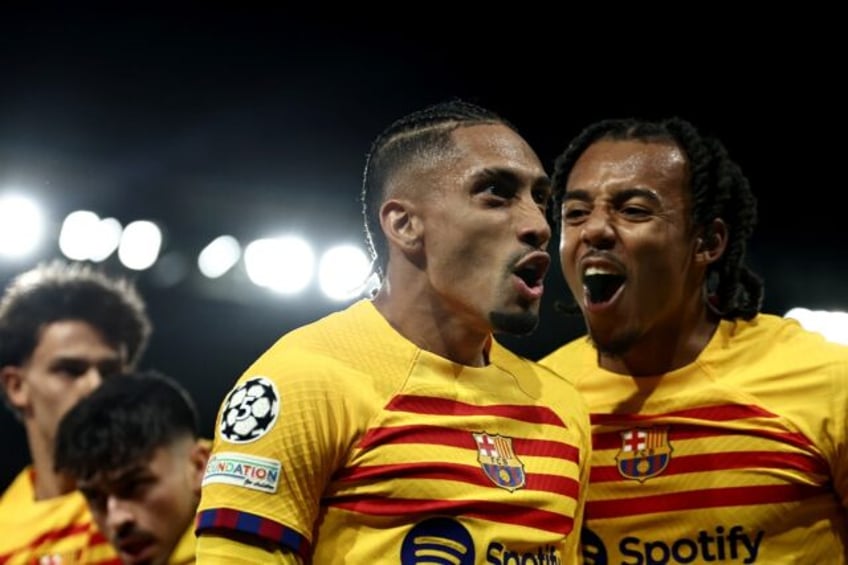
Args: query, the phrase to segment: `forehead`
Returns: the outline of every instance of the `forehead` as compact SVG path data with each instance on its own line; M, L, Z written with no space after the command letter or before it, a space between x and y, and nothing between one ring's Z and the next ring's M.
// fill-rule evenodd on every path
M146 450L136 455L134 460L119 467L111 467L97 471L91 476L87 478L80 478L78 482L80 488L91 489L109 490L115 486L140 477L151 476L159 476L167 473L175 460L172 451L172 445L160 445L149 451Z
M589 189L599 185L622 185L626 188L641 186L662 191L672 190L681 193L688 182L688 162L684 153L677 145L670 142L647 142L636 140L600 140L589 146L577 160L568 178L567 189Z
M524 139L513 130L501 124L481 124L460 127L453 131L451 136L459 163L470 168L506 168L522 171L532 176L546 175L537 155Z
M91 355L104 356L114 356L118 354L117 349L106 340L101 332L89 323L79 320L60 320L46 325L42 328L33 356L45 355L50 357L60 355L71 356L76 355L87 357Z

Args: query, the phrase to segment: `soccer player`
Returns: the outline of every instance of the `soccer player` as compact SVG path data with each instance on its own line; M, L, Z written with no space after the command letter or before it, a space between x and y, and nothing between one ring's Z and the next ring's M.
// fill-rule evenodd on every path
M4 400L24 424L32 463L19 474L0 498L0 564L77 562L98 563L118 562L115 553L93 524L84 499L76 490L72 479L54 470L55 438L59 420L73 405L108 378L136 364L146 345L151 330L144 303L133 286L124 279L110 277L87 266L53 262L19 275L7 288L0 301L0 380Z
M848 349L802 329L795 321L761 313L762 282L745 264L746 244L754 226L757 208L747 179L719 141L705 136L681 118L662 121L610 120L588 126L557 160L553 183L556 199L561 205L561 257L565 279L584 317L589 334L552 353L542 363L573 376L589 404L593 431L593 456L584 541L588 563L695 563L842 564L848 562L848 419Z
M179 565L195 563L195 542L193 523L209 452L208 442L199 439L197 410L188 393L175 381L155 372L140 372L109 380L69 411L59 424L55 467L76 479L79 490L85 496L97 525L117 550L124 564Z
M363 195L366 230L386 278L376 296L286 335L249 367L222 404L198 514L198 560L202 563L456 563L574 563L576 558L589 448L588 413L571 383L501 347L492 332L526 334L535 328L549 258L545 250L551 234L544 214L550 193L548 177L534 152L512 126L490 111L456 100L418 111L392 124L374 141L365 169Z

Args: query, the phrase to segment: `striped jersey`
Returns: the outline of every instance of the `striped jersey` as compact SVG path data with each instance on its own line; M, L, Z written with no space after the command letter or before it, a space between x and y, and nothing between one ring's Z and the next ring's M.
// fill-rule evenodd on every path
M569 343L541 361L554 370L570 370L589 405L593 437L592 465L583 536L587 563L608 564L748 563L779 564L848 564L848 443L848 348L825 341L820 335L803 330L795 321L762 314L750 321L722 321L707 347L693 363L664 375L634 378L598 369L596 351L585 337Z
M120 565L120 561L115 551L94 523L84 497L77 490L61 496L39 501L35 500L33 469L27 466L15 479L0 499L0 565L70 565L81 564Z
M571 383L540 366L518 357L492 341L489 366L477 368L459 365L420 349L395 331L369 301L363 301L283 337L247 370L221 405L212 455L205 474L197 523L198 533L235 531L257 535L295 551L315 563L524 563L555 564L576 562L582 514L590 442L588 411Z

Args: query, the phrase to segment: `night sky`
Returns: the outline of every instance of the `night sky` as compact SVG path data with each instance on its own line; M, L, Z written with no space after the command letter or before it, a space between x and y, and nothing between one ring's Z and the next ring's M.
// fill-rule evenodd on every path
M165 264L141 273L127 272L113 257L103 267L135 279L147 300L156 330L141 366L160 370L183 382L199 403L205 434L210 435L218 402L241 371L282 333L346 305L326 301L314 290L294 300L275 296L247 283L242 269L217 281L203 281L194 266L197 252L214 237L228 232L244 242L283 231L299 231L318 245L336 241L361 242L358 195L364 158L372 139L395 118L435 102L458 96L494 109L515 124L549 168L568 140L587 124L601 118L635 116L654 118L678 115L722 139L749 178L760 202L760 223L750 247L750 263L766 280L765 311L782 314L791 306L848 310L843 196L845 110L844 61L825 14L745 23L728 14L712 14L696 34L686 26L610 22L601 15L562 18L539 12L466 17L409 5L407 15L292 13L289 8L175 2L179 8L111 12L75 7L58 13L27 5L0 8L0 191L21 186L48 207L54 230L69 211L84 208L121 220L152 219L165 229ZM548 276L541 328L534 336L502 341L534 359L579 334L583 323L554 313L552 303L565 298L557 261ZM4 411L0 423L10 444L0 466L0 487L28 460L22 428ZM0 264L0 282L60 252L53 242L35 258Z

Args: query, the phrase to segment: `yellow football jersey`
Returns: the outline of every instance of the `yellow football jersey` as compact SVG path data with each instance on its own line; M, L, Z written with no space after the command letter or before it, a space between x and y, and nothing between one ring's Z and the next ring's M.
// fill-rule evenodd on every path
M843 564L848 562L848 445L846 441L848 406L848 348L825 341L820 335L803 330L795 321L761 314L751 321L722 322L706 348L692 364L660 376L633 378L597 368L596 352L586 337L573 341L541 361L554 370L570 372L589 404L593 435L593 453L584 535L586 563L608 564L757 563L770 564Z
M99 531L93 521L84 497L77 491L61 496L41 501L35 501L33 470L29 466L19 474L0 499L0 565L72 565L81 564L120 565L120 560L109 542Z
M587 407L570 382L492 342L488 367L465 367L422 350L397 333L368 301L363 301L283 337L249 368L223 402L218 418L213 452L205 475L198 517L198 533L234 531L257 535L298 553L315 563L520 563L576 563L578 536L588 475L589 425Z

